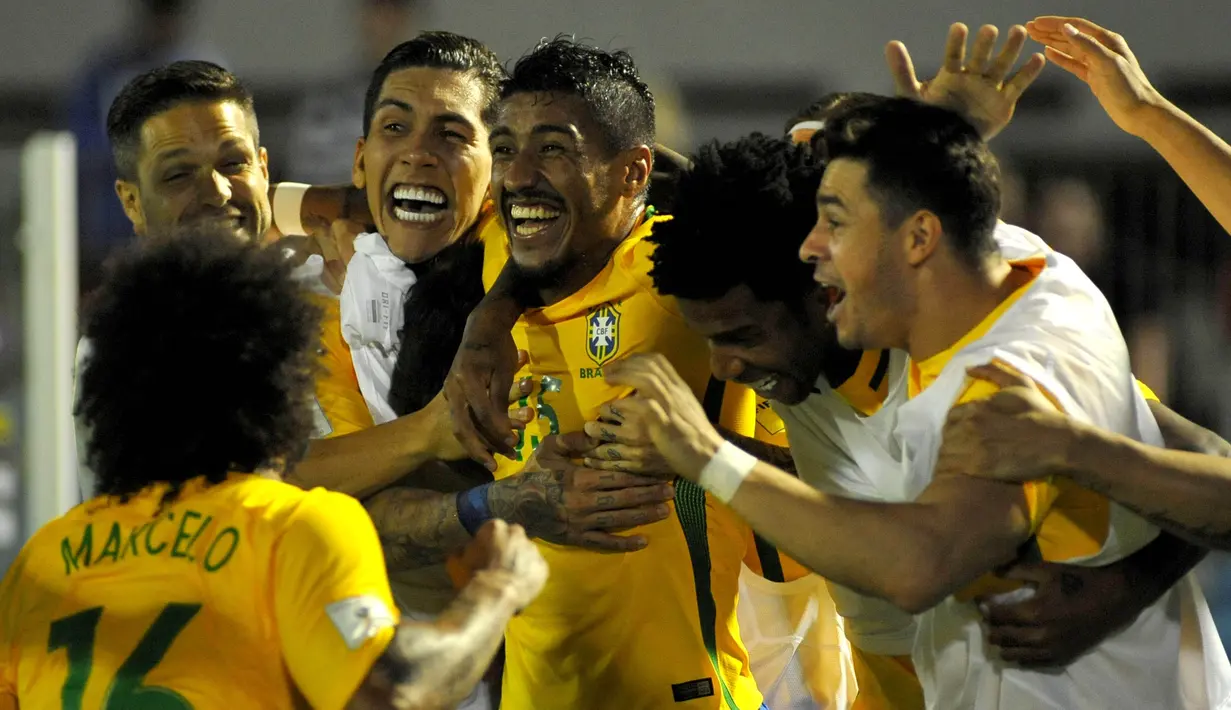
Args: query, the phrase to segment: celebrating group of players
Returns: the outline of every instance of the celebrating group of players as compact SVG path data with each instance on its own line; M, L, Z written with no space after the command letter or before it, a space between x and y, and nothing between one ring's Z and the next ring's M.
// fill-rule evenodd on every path
M1046 60L1036 54L1014 71L1028 35L1045 45L1048 58L1086 82L1118 125L1155 146L1225 225L1231 224L1231 149L1152 89L1123 39L1083 19L1045 17L1011 30L998 53L996 28L951 27L938 76L920 83L900 42L886 50L900 96L830 94L788 121L786 134L706 144L689 160L655 143L655 103L629 56L560 38L542 42L508 69L478 40L430 31L393 48L371 76L350 186L270 185L251 95L234 75L209 62L178 62L133 79L108 112L119 198L139 240L114 261L82 327L76 409L84 502L32 536L0 586L0 709L7 708L635 708L1231 708L1231 668L1190 568L1228 536L1226 443L1165 407L1133 377L1123 339L1106 300L1073 262L1030 233L999 221L999 169L986 141L1002 129Z

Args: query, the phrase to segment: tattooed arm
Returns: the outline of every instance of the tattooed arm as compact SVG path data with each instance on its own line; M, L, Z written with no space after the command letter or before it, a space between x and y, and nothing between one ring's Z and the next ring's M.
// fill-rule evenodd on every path
M493 521L480 530L461 559L471 578L458 597L439 618L431 622L404 621L349 704L347 710L455 708L478 683L499 646L509 619L538 595L549 573L544 559L520 528Z
M519 473L482 486L491 516L523 526L529 536L556 543L603 551L630 551L644 548L645 540L638 536L614 535L610 531L631 528L664 519L669 513L665 503L673 498L673 489L660 481L629 474L588 470L570 461L594 444L582 435L547 437ZM448 553L465 545L472 538L458 518L458 494L395 486L369 498L364 504L376 525L390 571L413 569L441 562Z

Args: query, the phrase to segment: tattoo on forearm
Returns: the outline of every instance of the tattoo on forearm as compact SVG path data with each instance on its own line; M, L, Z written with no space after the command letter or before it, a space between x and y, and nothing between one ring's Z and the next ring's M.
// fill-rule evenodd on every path
M1184 538L1195 541L1204 546L1220 549L1231 547L1231 527L1213 522L1202 525L1192 525L1184 523L1174 518L1168 509L1160 505L1149 506L1132 503L1117 495L1117 491L1112 490L1113 487L1096 480L1080 480L1081 485L1122 505L1163 530L1169 530Z
M448 553L464 545L471 538L458 521L455 495L404 487L392 487L370 497L363 502L377 529L389 571L400 571L441 563Z

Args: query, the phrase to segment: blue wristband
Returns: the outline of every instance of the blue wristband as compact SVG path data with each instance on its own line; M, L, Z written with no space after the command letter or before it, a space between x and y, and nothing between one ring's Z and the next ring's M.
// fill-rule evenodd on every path
M459 522L473 537L485 522L493 518L488 501L488 496L491 483L487 483L457 494L457 506Z

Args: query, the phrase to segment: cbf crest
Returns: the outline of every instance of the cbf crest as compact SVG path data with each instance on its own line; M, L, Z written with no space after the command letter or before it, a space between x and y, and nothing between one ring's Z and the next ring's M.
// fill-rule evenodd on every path
M612 304L607 304L591 311L587 317L587 352L591 360L600 366L610 360L619 352L620 344L620 325L621 315Z

